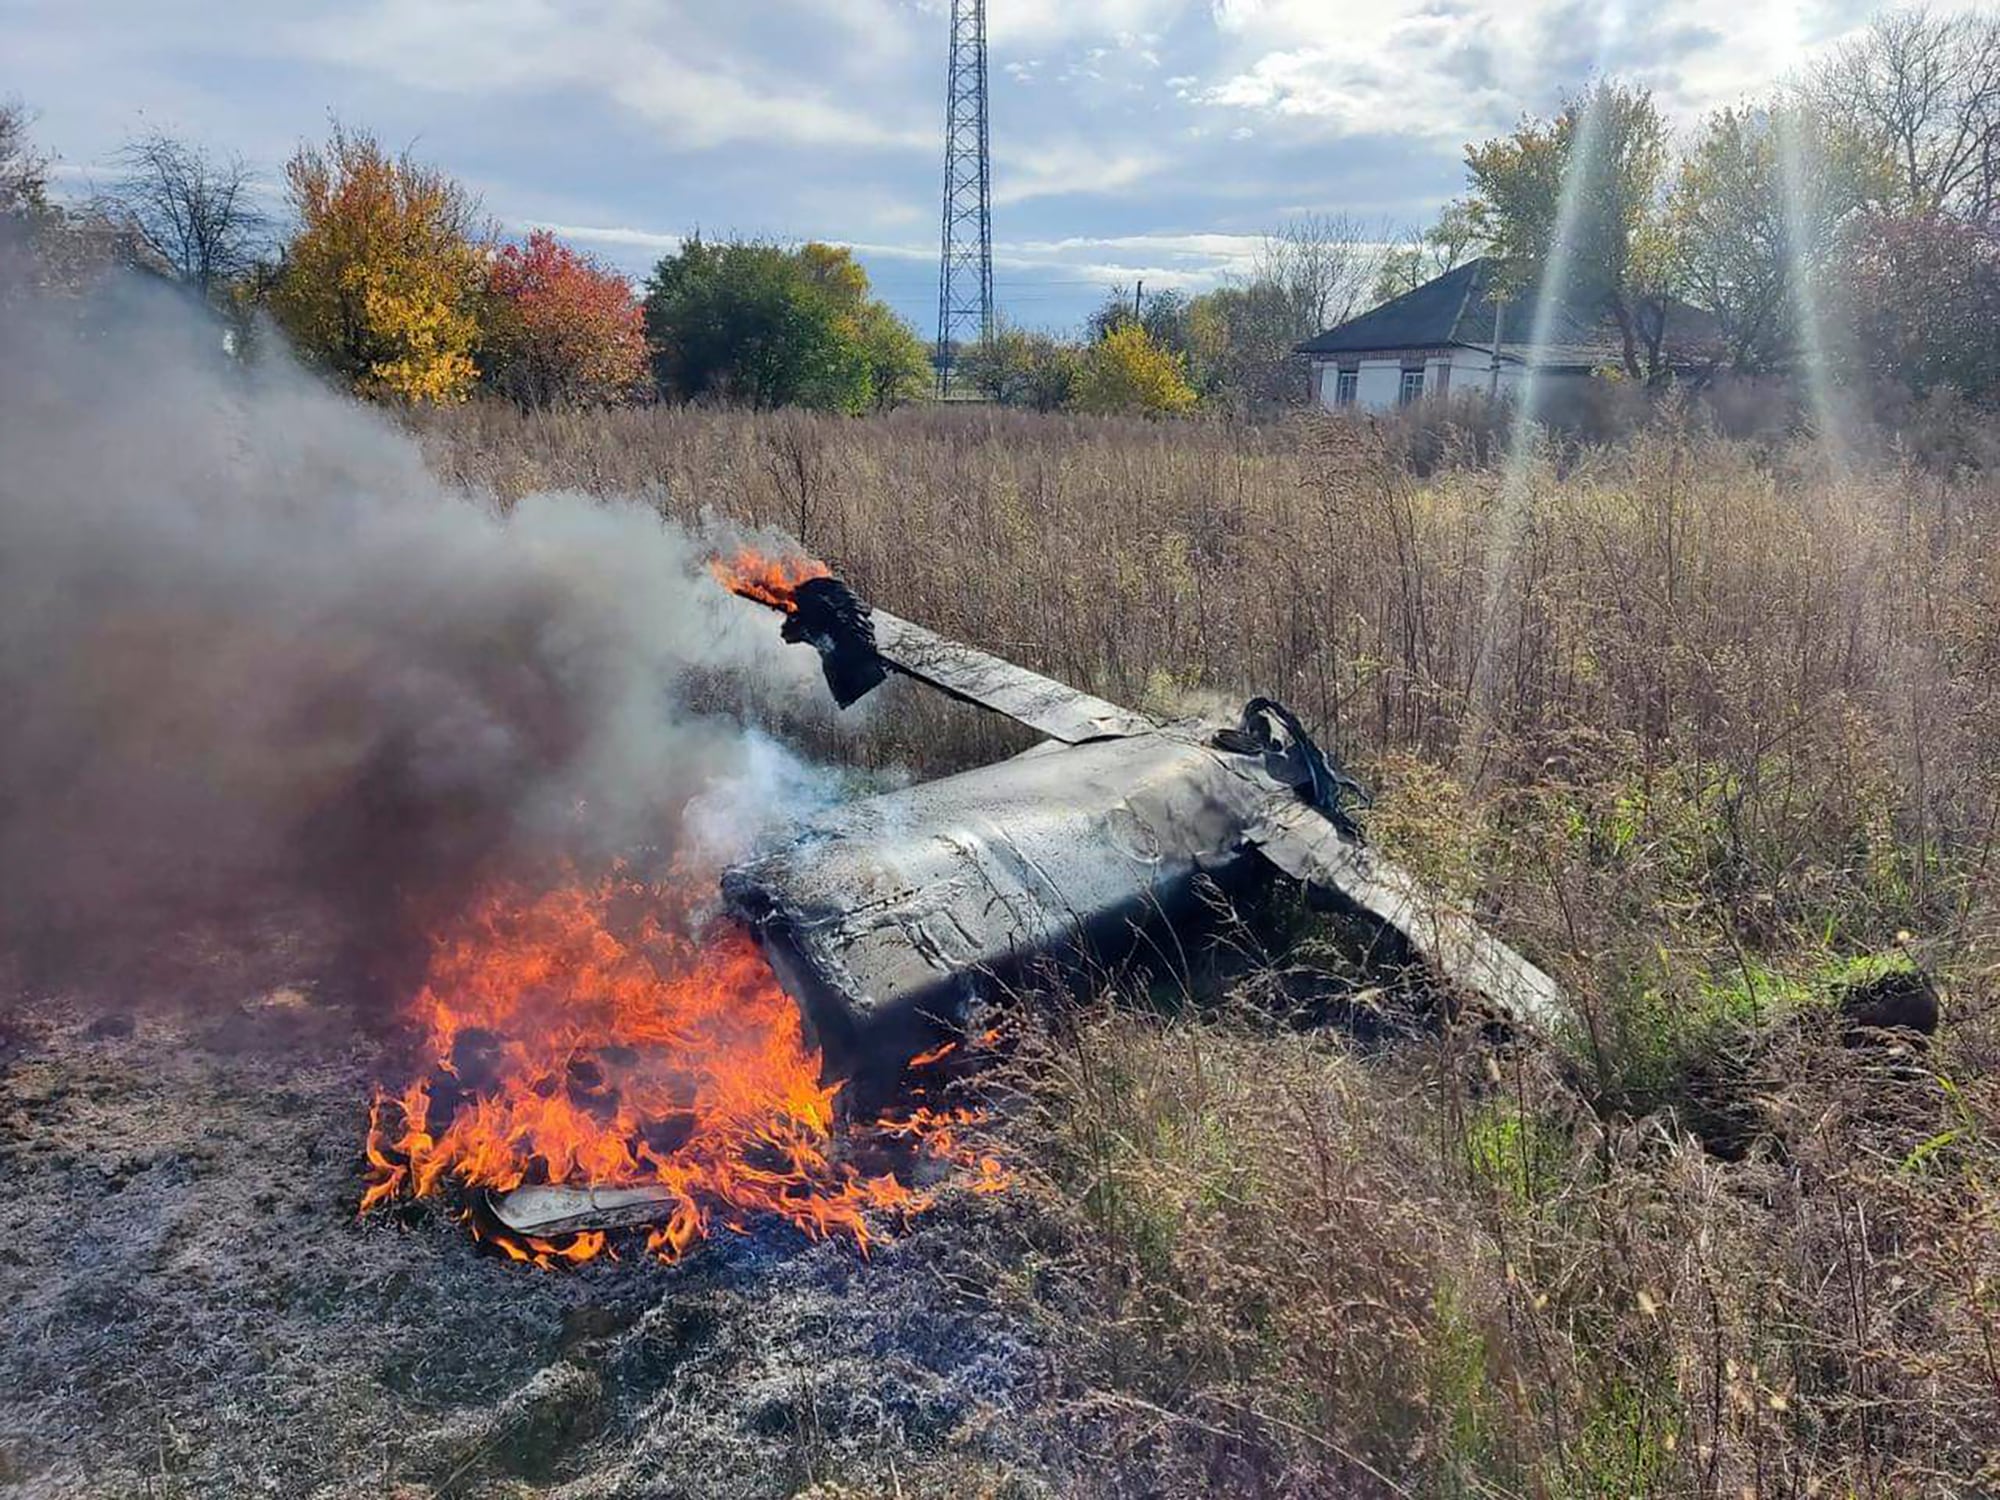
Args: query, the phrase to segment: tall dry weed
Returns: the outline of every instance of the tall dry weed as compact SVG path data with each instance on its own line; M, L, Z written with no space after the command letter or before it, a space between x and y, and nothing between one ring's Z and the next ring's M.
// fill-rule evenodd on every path
M2000 1098L1993 865L2000 778L2000 486L1883 453L1864 468L1830 466L1812 447L1730 442L1681 412L1607 448L1536 452L1503 471L1480 434L1429 433L1418 464L1408 434L1342 421L1267 430L1040 418L994 411L905 412L867 421L696 410L547 414L478 407L418 419L443 473L506 494L548 486L645 493L676 515L708 508L790 531L886 606L1109 697L1161 711L1261 691L1287 699L1379 785L1371 833L1460 896L1565 982L1576 1012L1556 1045L1494 1054L1454 1031L1363 1058L1335 1032L1294 1030L1256 1013L1088 1007L1041 1044L1018 1133L1051 1230L1002 1287L1052 1320L1081 1443L1113 1457L1078 1469L1081 1488L1128 1494L1963 1495L2000 1492ZM1019 736L965 711L905 693L876 704L847 752L936 771L1018 746ZM1935 1040L1854 1046L1838 1009L1870 977L1915 970L1941 986L1946 1020Z

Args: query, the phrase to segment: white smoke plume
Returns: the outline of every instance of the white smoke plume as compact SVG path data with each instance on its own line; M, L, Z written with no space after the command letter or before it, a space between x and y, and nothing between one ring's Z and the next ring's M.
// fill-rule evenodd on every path
M294 889L329 899L366 934L487 875L560 857L594 857L636 848L671 854L687 828L741 838L787 799L812 800L814 776L728 713L703 710L748 681L819 700L812 653L782 647L771 619L723 592L704 568L712 547L643 506L542 493L512 508L442 488L392 421L328 389L274 355L247 367L224 356L217 326L173 297L128 286L85 302L18 300L0 309L0 913L17 937L115 932L193 906Z

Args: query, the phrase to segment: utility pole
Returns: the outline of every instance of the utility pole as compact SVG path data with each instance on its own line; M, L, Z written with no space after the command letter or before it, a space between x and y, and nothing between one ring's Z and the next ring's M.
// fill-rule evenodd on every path
M947 88L939 314L936 356L939 396L950 395L952 370L957 354L972 342L984 343L993 331L992 257L986 0L952 0L950 57Z

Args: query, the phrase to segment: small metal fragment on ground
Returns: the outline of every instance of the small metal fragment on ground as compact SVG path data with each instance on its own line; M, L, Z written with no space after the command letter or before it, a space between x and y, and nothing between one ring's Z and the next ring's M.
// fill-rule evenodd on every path
M683 1195L663 1186L601 1187L556 1185L522 1187L505 1194L489 1196L488 1204L497 1222L516 1235L545 1239L586 1230L602 1230L650 1225L670 1218L685 1200Z

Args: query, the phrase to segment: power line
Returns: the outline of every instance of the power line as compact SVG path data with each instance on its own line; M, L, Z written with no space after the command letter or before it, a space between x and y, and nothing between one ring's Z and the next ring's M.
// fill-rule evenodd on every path
M940 395L948 393L954 355L972 333L981 343L992 333L993 291L986 12L985 0L953 0L947 90L938 331L936 354Z

